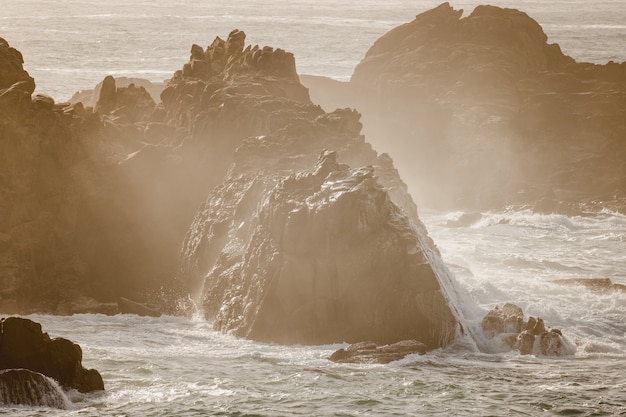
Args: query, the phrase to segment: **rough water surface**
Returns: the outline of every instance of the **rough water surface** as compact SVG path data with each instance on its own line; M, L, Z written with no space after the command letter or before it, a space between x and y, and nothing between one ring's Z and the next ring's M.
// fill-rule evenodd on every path
M142 318L131 316L114 316L79 315L68 318L48 316L32 316L54 332L72 333L85 349L85 362L101 371L107 384L107 393L87 395L73 393L71 411L39 410L38 415L59 415L225 416L360 416L397 416L556 415L618 415L623 414L626 365L623 354L597 354L557 360L530 356L477 354L458 347L421 356L414 355L388 365L358 365L336 364L325 359L338 345L306 347L259 344L215 332L209 323L172 317ZM3 408L0 413L17 416L32 416L35 410L23 408Z
M0 406L0 414L11 416L116 416L211 415L234 416L378 416L575 415L579 416L626 415L626 294L621 291L593 291L583 285L560 285L552 281L567 279L609 278L616 284L626 285L626 217L608 212L586 217L538 215L522 211L482 214L466 225L455 223L462 213L440 213L419 210L452 273L457 303L472 327L495 305L514 301L529 315L541 316L571 339L577 347L575 356L562 358L476 353L474 340L462 340L453 347L385 365L351 365L330 363L326 358L341 345L317 346L281 346L251 342L214 332L211 322L174 317L146 318L123 316L78 315L69 317L33 316L52 335L69 336L83 347L83 363L101 371L108 391L99 395L70 392L70 411ZM330 0L282 2L199 2L182 5L169 0L126 2L65 1L50 8L45 0L0 1L0 35L24 54L25 67L37 81L39 93L50 94L58 100L68 99L75 90L91 88L106 75L145 77L157 82L167 78L187 59L190 43L207 44L217 35L238 27L259 42L295 52L299 72L347 79L374 40L393 27L412 19L416 14L438 5L442 1L336 2ZM620 0L586 1L527 1L493 0L488 3L504 7L522 7L543 26L550 42L558 42L565 53L582 62L625 61L626 3ZM469 10L483 1L452 1L453 7Z

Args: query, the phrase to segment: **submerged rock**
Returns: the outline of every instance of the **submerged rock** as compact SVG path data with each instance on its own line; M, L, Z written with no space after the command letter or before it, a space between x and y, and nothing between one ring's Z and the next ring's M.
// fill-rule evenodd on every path
M585 287L591 291L596 292L604 292L617 291L626 292L626 285L614 283L610 278L574 278L570 279L562 279L551 281L560 285L567 285L572 286L576 285Z
M40 324L28 319L16 317L8 317L0 320L0 369L15 369L22 368L43 374L54 379L65 389L76 389L81 392L104 390L104 384L101 376L97 370L82 368L82 351L80 346L64 338L50 338L47 333L43 333Z
M25 369L10 369L8 370L0 370L0 405L7 406L13 406L18 405L34 407L46 407L60 409L69 409L70 401L56 382L43 374Z
M411 354L418 354L422 355L427 352L427 348L423 343L413 340L405 340L390 345L380 346L373 342L361 342L349 345L346 349L342 348L334 352L328 359L334 362L345 363L356 363L371 364L376 363L383 364L402 359Z
M522 309L514 304L507 303L502 308L494 307L483 319L481 325L484 332L488 339L494 341L498 344L498 348L507 350L514 349L519 351L523 355L562 356L573 355L575 351L575 346L563 336L559 329L547 329L542 318L529 317L526 322Z

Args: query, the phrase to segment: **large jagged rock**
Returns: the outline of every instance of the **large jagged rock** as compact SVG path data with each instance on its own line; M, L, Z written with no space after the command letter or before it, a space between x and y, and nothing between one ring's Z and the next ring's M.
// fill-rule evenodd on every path
M578 212L581 206L593 209L603 206L622 210L626 209L626 170L621 162L626 154L626 127L623 122L626 117L626 63L609 62L605 65L578 63L562 52L557 44L550 44L540 25L522 11L491 6L478 6L467 16L446 3L417 16L415 20L395 28L376 41L356 68L349 83L326 81L322 78L303 78L314 100L326 108L350 106L359 109L364 114L365 134L377 148L390 153L404 176L413 178L412 191L418 202L447 209L482 210L517 204L530 205L540 211Z
M568 356L575 354L575 347L573 343L565 338L559 329L547 329L543 319L530 317L526 321L522 309L514 304L507 303L501 309L497 306L490 310L483 319L481 325L486 337L496 343L496 349L515 349L523 355L532 354L546 356Z
M40 324L28 319L16 317L10 317L0 320L0 369L17 369L22 368L41 373L54 379L65 389L76 389L81 392L88 392L105 389L102 378L98 371L91 369L85 369L82 365L82 351L80 346L64 338L50 338L47 333L43 333Z
M11 369L0 371L0 405L7 406L16 406L45 407L59 409L68 409L71 402L65 395L57 383L53 380L40 373L31 371L26 369Z
M256 340L288 344L315 344L371 340L382 345L412 338L424 343L428 349L445 346L454 339L459 326L428 258L438 254L417 216L415 206L387 156L379 157L362 138L357 112L341 110L309 120L292 120L276 132L244 141L235 154L235 163L225 181L215 189L199 212L183 246L179 281L197 298L208 317L214 317L215 329ZM390 196L389 189L395 189L396 198Z

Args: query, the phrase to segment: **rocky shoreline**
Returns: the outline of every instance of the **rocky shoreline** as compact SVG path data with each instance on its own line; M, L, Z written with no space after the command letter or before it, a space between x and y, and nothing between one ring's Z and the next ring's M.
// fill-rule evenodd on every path
M192 45L189 60L162 86L106 77L94 92L83 92L65 104L35 93L35 82L23 67L23 55L0 38L0 311L11 313L189 314L198 309L221 331L265 342L309 344L370 341L351 350L360 352L413 339L430 350L449 345L462 332L455 306L451 306L438 278L439 254L420 219L411 193L428 206L473 212L517 205L544 212L575 214L606 208L626 212L625 126L626 64L595 65L576 62L548 41L540 26L522 11L481 5L466 17L446 3L389 32L374 44L348 83L297 75L294 55L281 49L246 44L245 32L236 30L205 47ZM392 154L376 152L371 144Z

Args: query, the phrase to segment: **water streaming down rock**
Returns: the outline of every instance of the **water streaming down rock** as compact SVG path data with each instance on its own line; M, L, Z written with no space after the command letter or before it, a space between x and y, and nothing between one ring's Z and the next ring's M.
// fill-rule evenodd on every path
M40 373L24 369L0 370L0 404L7 406L13 406L46 407L58 409L69 409L72 403L62 390L60 386L52 379Z

